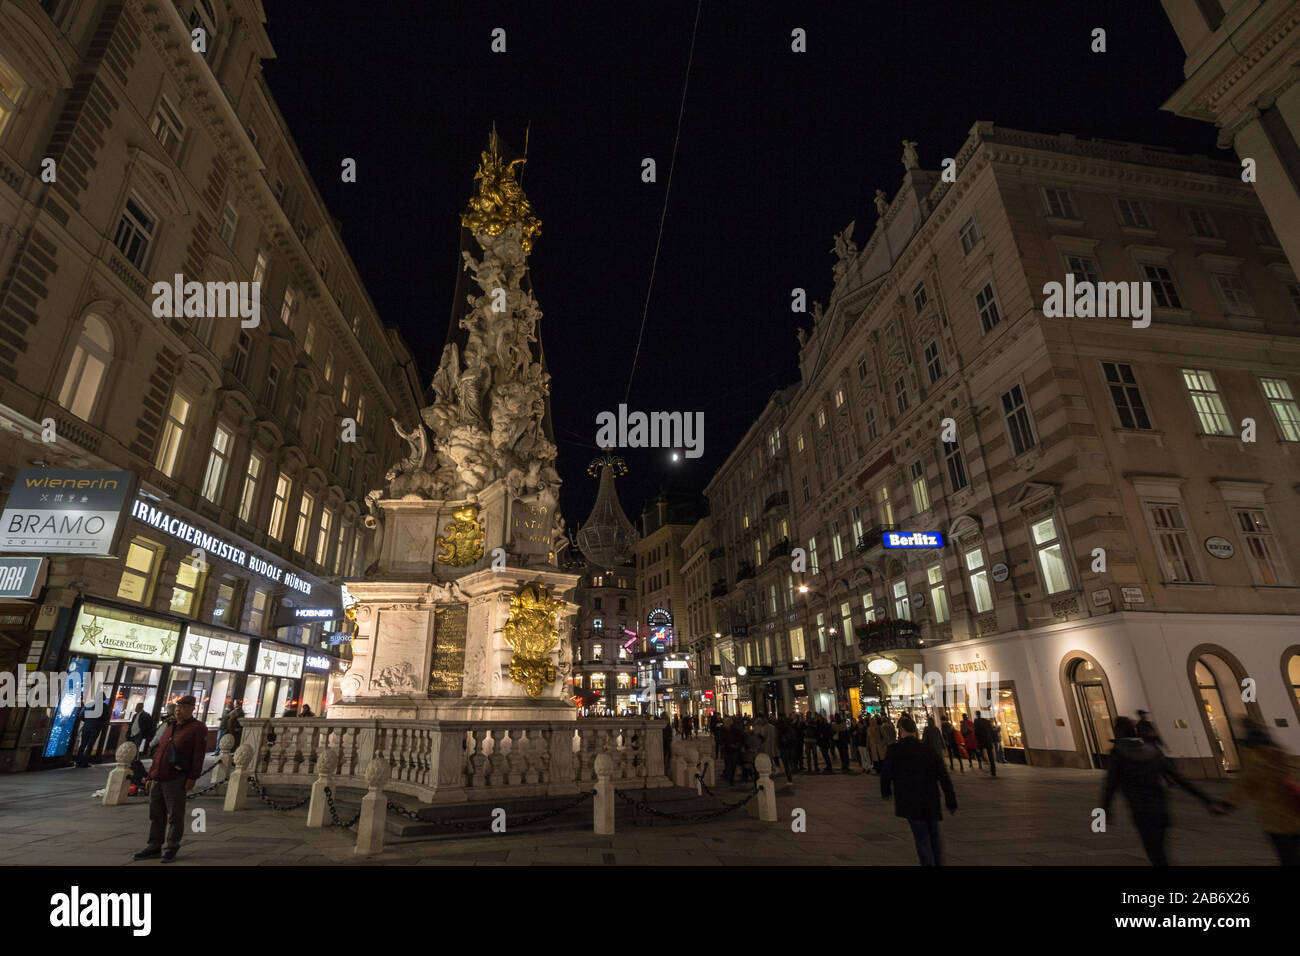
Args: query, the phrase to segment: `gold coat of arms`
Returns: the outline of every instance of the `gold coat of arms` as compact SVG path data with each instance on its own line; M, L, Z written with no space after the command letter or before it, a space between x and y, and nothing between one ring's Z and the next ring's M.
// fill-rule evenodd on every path
M444 528L444 534L435 539L436 545L443 550L435 555L435 561L442 564L460 567L472 565L483 557L485 532L478 521L479 509L477 505L470 504L462 507L453 512L454 520Z
M556 678L556 670L550 658L551 651L558 645L559 639L556 617L564 602L552 599L548 586L539 584L528 586L511 599L510 613L502 631L503 637L514 653L508 670L512 681L524 687L530 697L540 697L545 686L553 684Z

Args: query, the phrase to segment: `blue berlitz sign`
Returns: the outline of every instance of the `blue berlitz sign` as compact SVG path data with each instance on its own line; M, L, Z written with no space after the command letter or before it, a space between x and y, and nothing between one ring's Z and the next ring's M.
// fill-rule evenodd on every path
M937 532L886 532L883 537L883 545L887 548L939 548L944 546L944 538L942 534Z

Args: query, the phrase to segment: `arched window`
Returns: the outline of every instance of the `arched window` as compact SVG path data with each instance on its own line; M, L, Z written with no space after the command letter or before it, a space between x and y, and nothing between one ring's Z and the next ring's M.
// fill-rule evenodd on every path
M1293 646L1283 653L1283 677L1291 696L1291 701L1296 710L1297 717L1300 721L1300 646Z
M59 403L74 415L84 420L89 420L102 390L113 355L113 337L109 326L98 315L87 315L84 322L81 335L74 349L60 394Z

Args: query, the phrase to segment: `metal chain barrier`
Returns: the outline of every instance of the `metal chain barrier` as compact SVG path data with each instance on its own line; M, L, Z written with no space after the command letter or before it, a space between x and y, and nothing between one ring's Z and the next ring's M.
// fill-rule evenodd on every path
M756 780L754 790L745 798L735 803L725 804L717 810L688 813L673 813L655 808L646 801L640 800L624 793L616 791L616 796L625 802L633 805L638 813L643 811L653 816L692 823L702 822L720 817L746 805L760 793ZM701 776L697 774L696 778L703 790L713 797L718 797L704 785Z
M388 809L417 822L430 823L462 832L483 831L486 827L481 823L467 823L459 821L442 821L421 816L424 811L415 811L402 807L390 800L387 803ZM572 802L520 819L512 819L508 821L510 827L527 826L559 815L575 808L585 801L594 797L596 793L595 789L580 793Z
M300 801L292 804L277 804L266 795L255 774L249 774L248 780L257 796L266 804L278 812L285 812L299 808L307 804L310 800L310 793Z
M204 788L191 791L187 793L187 800L197 797L226 786L231 778L228 777L220 781L215 782Z
M339 817L335 806L331 787L326 786L324 790L328 808L332 819L332 825L347 829L356 825L361 815L360 809L351 820L345 823ZM388 806L393 806L390 801Z

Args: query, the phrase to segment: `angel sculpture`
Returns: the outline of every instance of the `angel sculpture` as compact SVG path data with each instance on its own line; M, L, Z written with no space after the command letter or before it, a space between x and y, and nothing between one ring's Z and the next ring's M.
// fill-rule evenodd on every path
M453 404L456 398L457 380L460 370L459 351L456 342L451 342L445 347L440 365L433 378L432 387L436 403Z
M422 469L427 459L429 447L427 434L422 423L417 422L414 428L408 432L404 431L396 419L391 419L396 434L409 444L410 454L399 463L396 470L400 473L416 472Z

